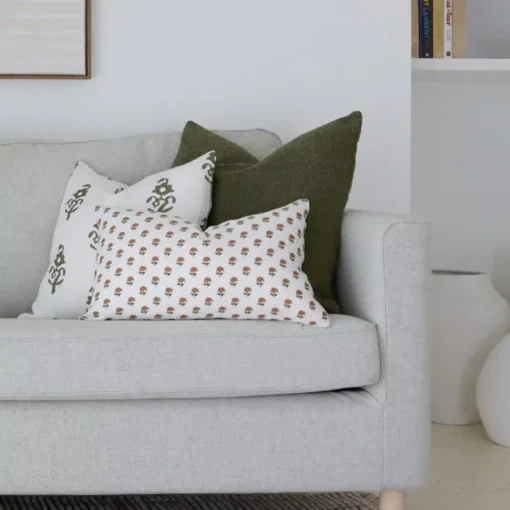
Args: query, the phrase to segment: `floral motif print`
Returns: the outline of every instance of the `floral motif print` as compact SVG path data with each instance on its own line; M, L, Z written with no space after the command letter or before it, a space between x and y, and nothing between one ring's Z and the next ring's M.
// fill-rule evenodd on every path
M94 224L92 229L88 235L88 238L92 240L91 241L89 245L91 249L97 250L97 246L100 240L100 231L99 233L100 225L100 220L99 220ZM95 209L99 209L98 207Z
M216 160L216 156L215 152L210 152L207 156L206 162L202 165L202 169L206 171L205 180L211 184L213 183L213 179L214 171Z
M90 306L91 305L94 298L94 295L95 289L96 288L92 287L89 289L89 293L87 297L86 304L88 306Z
M34 317L45 318L74 319L85 312L90 279L96 265L96 254L102 249L101 242L106 242L99 225L98 220L103 212L94 208L98 203L126 209L145 210L150 206L154 211L160 208L164 210L173 207L169 214L200 222L207 218L211 204L211 185L203 178L206 171L202 168L208 155L206 154L184 166L170 169L146 177L130 187L99 174L85 163L81 161L77 163L64 192L54 233L49 262L41 280L37 297L32 306ZM151 236L147 238L148 245L156 238L160 238L163 245L174 232L177 240L182 236L178 229L168 226L168 218L156 219L150 225L142 221L121 222L131 214L125 214L111 220L108 228L115 227L113 234L120 237L114 241L132 242L139 249L145 245L139 234L151 231ZM55 269L54 258L60 245L65 246L65 283L54 286L49 286L50 268ZM119 264L128 261L125 257L115 258L114 271ZM152 189L164 194L170 187L176 192L169 195L157 195ZM153 195L149 205L145 200ZM153 200L160 200L156 208ZM152 227L159 231L154 236ZM112 240L104 246L105 250ZM111 254L117 254L118 248ZM56 277L59 282L63 277Z
M153 194L145 201L153 206L147 210L151 212L158 212L163 213L171 211L173 209L173 205L177 201L176 197L172 195L175 191L170 183L168 178L163 178L158 181L156 186L152 191Z
M67 213L66 220L69 220L72 214L77 211L83 202L91 186L90 184L85 184L71 196L73 197L67 201L66 206L65 213Z
M64 281L66 270L64 266L66 262L63 245L59 245L58 250L52 265L49 270L49 276L48 283L51 285L52 289L51 293L53 294L56 292L57 286L61 285Z
M276 211L228 222L211 228L204 232L197 226L177 218L169 218L163 214L103 207L98 231L100 236L93 295L84 319L151 319L209 319L214 318L274 320L292 321L322 327L329 326L329 316L315 299L307 277L301 270L304 259L304 233L308 211L308 200L300 200ZM261 236L257 231L261 226L272 235ZM132 229L134 224L145 227Z

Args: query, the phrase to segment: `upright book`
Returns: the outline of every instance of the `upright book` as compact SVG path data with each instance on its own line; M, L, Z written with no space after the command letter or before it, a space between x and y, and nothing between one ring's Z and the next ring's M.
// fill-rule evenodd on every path
M445 58L445 6L446 0L435 0L433 3L433 52L434 58Z
M466 0L453 0L453 58L466 58L467 54L467 11Z
M433 37L433 0L419 0L420 37L420 50L419 54L420 58L434 58ZM435 0L440 1L442 0Z
M445 4L444 21L444 52L445 58L453 58L453 0L444 0Z
M420 26L419 17L419 0L411 0L412 24L412 58L419 58L420 39L419 30L419 24Z

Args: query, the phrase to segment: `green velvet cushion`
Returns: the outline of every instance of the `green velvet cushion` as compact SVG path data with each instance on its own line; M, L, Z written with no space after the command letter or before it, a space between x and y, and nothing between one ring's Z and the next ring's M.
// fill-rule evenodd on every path
M183 165L210 150L215 150L217 155L213 189L213 204L209 220L211 225L280 207L300 198L306 198L311 202L305 237L305 260L303 269L309 278L317 298L329 313L339 313L339 306L335 299L335 276L339 257L341 225L353 178L357 148L362 126L361 112L353 112L349 116L339 119L299 136L260 162L253 163L254 158L239 146L191 122L187 124L183 133L181 146L173 166Z

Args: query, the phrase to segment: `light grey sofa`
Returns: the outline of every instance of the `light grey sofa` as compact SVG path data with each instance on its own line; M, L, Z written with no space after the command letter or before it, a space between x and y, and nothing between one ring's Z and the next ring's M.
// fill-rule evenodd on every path
M28 311L47 266L52 233L65 184L77 160L84 160L99 172L129 184L171 165L180 141L178 133L114 140L59 144L26 143L0 144L0 221L2 228L0 259L0 494L196 493L327 491L386 491L382 504L386 508L403 508L401 491L421 488L429 468L429 402L425 316L427 261L426 225L411 218L352 210L345 214L337 290L346 315L332 317L332 327L325 329L268 321L87 322L55 320L16 320L17 315ZM261 158L281 145L272 133L257 130L221 133Z

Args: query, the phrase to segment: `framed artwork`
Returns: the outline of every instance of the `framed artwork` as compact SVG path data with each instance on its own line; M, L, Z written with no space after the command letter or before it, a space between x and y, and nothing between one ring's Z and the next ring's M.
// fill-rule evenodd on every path
M17 0L0 0L0 79L91 79L91 0L39 0L35 1Z

